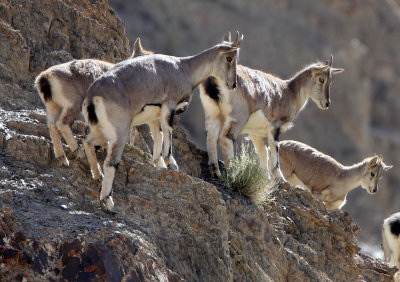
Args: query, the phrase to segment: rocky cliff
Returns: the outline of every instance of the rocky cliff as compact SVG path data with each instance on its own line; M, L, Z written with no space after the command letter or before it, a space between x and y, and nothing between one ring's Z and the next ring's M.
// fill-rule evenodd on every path
M1 111L0 162L1 195L0 222L0 276L3 281L63 280L72 281L102 280L113 281L159 281L291 281L391 281L397 269L360 253L355 237L360 230L348 214L342 211L327 212L324 205L305 190L284 185L278 188L262 206L257 206L238 194L228 192L219 182L213 184L182 172L170 171L153 167L146 142L139 142L139 147L126 147L121 164L116 173L114 195L119 211L117 215L109 215L101 209L98 201L100 184L90 178L89 166L85 160L74 160L69 168L62 167L54 158L45 123L45 114L42 110L30 111ZM202 157L185 149L192 160L191 167L198 170ZM84 125L78 121L73 128L80 140L84 135ZM98 158L104 159L104 152L99 152ZM182 146L188 142L182 137Z
M144 46L158 52L181 56L196 53L216 43L227 30L243 32L245 38L240 53L240 63L253 68L260 69L287 78L305 65L318 60L326 60L333 53L335 66L345 68L345 73L335 76L331 88L332 104L328 111L321 111L311 101L295 122L295 127L283 135L282 139L294 139L310 145L332 156L344 164L352 164L373 153L381 154L386 162L395 166L382 179L379 192L372 196L359 189L350 193L345 208L363 229L359 237L360 241L374 246L377 251L381 243L380 227L384 218L400 209L400 195L397 191L400 180L399 143L400 137L400 85L398 81L400 74L400 56L398 50L400 34L400 0L357 0L349 1L291 0L275 1L269 0L243 1L221 0L211 1L191 0L149 1L139 0L133 5L128 0L109 0L125 23L128 37L132 40L138 36L142 37ZM195 96L189 110L183 116L181 121L198 145L205 149L204 123L201 118L204 112Z
M2 28L0 46L0 105L0 281L96 281L100 280L115 281L305 281L391 281L397 269L359 252L355 237L360 230L348 214L342 211L327 212L323 204L315 199L307 190L281 185L262 206L257 206L240 195L228 192L218 181L207 182L206 156L186 139L185 133L178 127L174 134L174 149L182 172L157 169L151 165L149 134L144 127L136 147L126 146L122 161L115 176L115 199L119 212L111 216L101 209L98 201L100 183L91 179L87 161L67 156L72 160L69 168L60 166L54 158L46 124L45 112L32 86L34 77L43 69L53 64L76 58L92 57L115 61L129 56L129 47L122 23L104 1L78 1L60 0L32 1L0 1L0 23ZM73 124L73 131L81 142L85 135L85 126L80 120ZM98 159L104 159L104 152L98 151Z

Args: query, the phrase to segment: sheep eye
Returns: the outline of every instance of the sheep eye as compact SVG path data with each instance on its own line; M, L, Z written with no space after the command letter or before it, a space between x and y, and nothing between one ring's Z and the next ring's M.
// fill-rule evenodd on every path
M375 175L372 171L371 173L371 177L374 177Z
M319 78L319 82L322 84L323 84L325 80L323 78Z
M227 57L226 60L230 63L232 61L232 57Z

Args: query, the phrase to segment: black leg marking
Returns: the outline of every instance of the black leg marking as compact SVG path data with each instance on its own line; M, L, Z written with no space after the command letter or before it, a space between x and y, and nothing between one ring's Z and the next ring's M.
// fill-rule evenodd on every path
M280 129L282 128L279 127L275 129L274 135L274 139L277 143L279 141Z
M220 91L218 88L218 84L216 83L216 79L213 77L209 77L204 83L204 85L205 91L207 95L218 103L219 103L220 99Z
M47 78L45 77L41 77L39 81L39 86L40 90L43 94L44 100L46 102L48 102L52 100L52 97L51 86Z
M170 140L170 144L168 154L168 160L172 154L172 134L169 134Z
M114 163L110 162L109 165L110 167L114 167L116 171L117 169L118 171L118 169L120 162L116 163Z
M94 125L98 123L98 119L95 111L95 104L94 106L93 102L89 102L91 103L87 106L88 118L90 123Z
M175 109L171 109L169 113L168 119L168 123L171 128L173 127L174 117L175 113Z
M276 164L274 168L274 170L278 169L280 167L279 156L279 146L277 145L275 145L275 147L277 154L277 160Z
M390 222L390 229L391 233L397 236L399 236L400 234L400 220L397 220Z

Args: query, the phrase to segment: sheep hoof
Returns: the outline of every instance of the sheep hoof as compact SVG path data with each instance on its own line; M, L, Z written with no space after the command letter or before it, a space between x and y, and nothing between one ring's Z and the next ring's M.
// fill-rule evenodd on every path
M174 170L178 171L179 169L179 168L175 160L171 155L165 162L166 162L168 169L173 170Z
M283 184L288 184L288 183L284 178L280 177L275 177L274 181L275 183L280 185Z
M157 168L167 168L167 167L162 157L160 157L158 161L156 160L155 159L154 163Z
M212 178L221 178L221 173L219 169L218 165L214 164L210 164L209 167L210 173Z
M113 200L111 196L109 196L102 200L103 207L105 208L105 211L111 214L116 214L117 212L115 208L115 206Z
M58 159L61 164L66 167L69 167L69 162L65 155L62 156L58 158Z
M178 165L175 163L169 163L168 165L168 169L178 171L179 169Z
M103 177L103 175L101 174L97 175L93 175L92 178L96 181L100 181Z

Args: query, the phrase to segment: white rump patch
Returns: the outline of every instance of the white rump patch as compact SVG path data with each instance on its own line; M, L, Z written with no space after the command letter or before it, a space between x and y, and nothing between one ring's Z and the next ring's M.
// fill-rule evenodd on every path
M73 103L66 98L65 94L69 94L68 93L64 93L63 84L54 76L49 76L48 78L51 86L52 96L52 101L57 104L64 108L70 107Z
M95 106L95 109L96 113L99 123L98 125L102 133L110 143L117 139L116 131L112 124L108 118L106 110L104 103L103 97L102 97L97 96L93 98L93 102Z
M134 126L142 125L143 124L147 124L152 121L161 119L160 118L161 112L161 107L157 106L145 106L144 110L135 116L134 117L131 123L131 127Z

